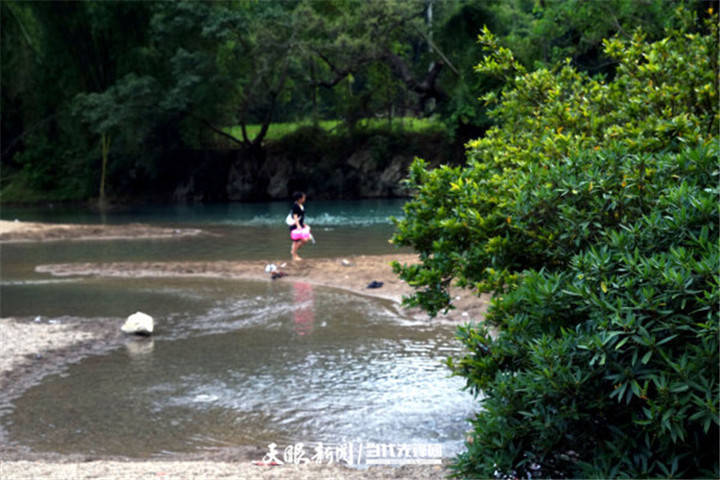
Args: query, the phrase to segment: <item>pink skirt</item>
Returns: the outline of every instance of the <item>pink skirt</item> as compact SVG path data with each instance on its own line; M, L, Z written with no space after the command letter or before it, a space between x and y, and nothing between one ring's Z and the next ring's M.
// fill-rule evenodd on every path
M305 228L299 228L301 229L296 228L290 231L290 235L292 240L294 241L298 241L308 239L310 238L310 231L308 227L303 227Z

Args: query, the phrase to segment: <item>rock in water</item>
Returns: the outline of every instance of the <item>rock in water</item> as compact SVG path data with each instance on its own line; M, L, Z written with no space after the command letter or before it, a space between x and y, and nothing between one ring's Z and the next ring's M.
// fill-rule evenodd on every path
M137 312L129 316L124 324L122 325L121 330L126 333L132 334L143 335L147 336L152 334L154 327L154 321L152 317L142 312Z

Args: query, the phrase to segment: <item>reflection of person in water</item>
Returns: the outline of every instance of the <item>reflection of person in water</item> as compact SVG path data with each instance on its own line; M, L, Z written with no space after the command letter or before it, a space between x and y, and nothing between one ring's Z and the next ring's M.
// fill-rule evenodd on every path
M314 295L311 284L301 282L293 283L295 309L294 312L294 330L299 335L306 335L312 332L314 324Z

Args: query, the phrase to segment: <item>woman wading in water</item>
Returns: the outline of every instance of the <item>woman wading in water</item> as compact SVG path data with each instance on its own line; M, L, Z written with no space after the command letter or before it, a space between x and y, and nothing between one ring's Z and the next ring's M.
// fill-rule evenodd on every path
M294 192L293 197L294 202L291 212L293 223L290 227L290 235L292 242L292 246L291 251L292 259L298 261L303 259L296 252L306 243L310 240L311 236L310 231L310 227L304 223L305 214L303 205L306 199L306 195L302 192Z

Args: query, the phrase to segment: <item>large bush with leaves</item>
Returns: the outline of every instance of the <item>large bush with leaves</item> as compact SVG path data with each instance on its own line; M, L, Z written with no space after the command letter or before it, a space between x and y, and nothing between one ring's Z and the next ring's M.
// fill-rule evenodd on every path
M455 373L465 376L470 390L483 396L483 411L476 417L474 440L458 461L459 472L489 476L497 470L506 474L561 477L717 476L718 448L718 291L717 163L719 150L713 144L672 154L659 154L643 158L655 170L651 194L628 207L647 213L596 230L594 243L571 256L563 267L523 271L513 289L495 297L485 326L464 326L458 331L469 352L464 358L448 362ZM588 174L556 176L555 198L592 196L589 186L608 157L600 152L589 160ZM579 229L566 234L582 233L582 220L576 219L581 198L558 209L558 220ZM614 159L630 170L640 162L635 156ZM604 203L608 192L599 191L595 201L586 197L587 204Z
M394 243L415 247L423 262L418 265L394 265L400 276L418 289L408 303L422 306L432 314L451 306L447 288L453 283L496 294L485 324L461 327L458 334L469 350L463 358L449 361L450 366L482 400L482 409L474 421L473 440L455 463L459 476L633 476L718 476L718 462L718 268L718 57L717 28L714 22L699 26L686 18L683 28L669 32L664 40L648 44L639 32L629 40L606 40L604 51L618 61L612 81L588 77L567 65L527 73L487 30L481 37L490 52L477 69L504 76L508 84L501 94L484 100L497 103L494 113L497 124L485 137L469 143L466 167L427 170L420 159L412 166L408 183L416 195L405 207L405 218L398 222Z

